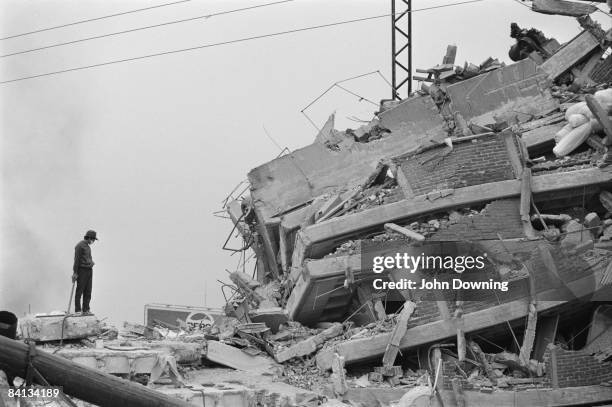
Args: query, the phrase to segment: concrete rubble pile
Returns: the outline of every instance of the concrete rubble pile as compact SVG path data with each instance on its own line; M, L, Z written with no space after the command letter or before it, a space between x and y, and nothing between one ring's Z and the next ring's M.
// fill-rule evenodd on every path
M178 405L257 406L317 406L325 401L325 396L284 382L281 378L284 369L260 348L271 331L262 323L243 324L231 317L218 319L213 325L195 328L184 325L178 327L157 320L148 326L126 322L120 329L109 326L92 315L85 316L56 312L27 316L19 320L16 339L23 340L35 348L28 351L27 359L44 354L64 359L89 371L98 371L132 382L177 401ZM278 335L273 342L278 349L289 348L301 338L312 334L313 330L289 323L288 328L296 335ZM12 382L17 386L23 385L27 380L7 369L5 375L0 369L0 389ZM106 399L99 403L90 403L71 395L70 401L78 406L117 405L117 400ZM41 406L62 406L65 401L40 400ZM3 405L12 406L19 401L7 397L3 391ZM64 338L59 330L55 336L57 320L64 321ZM50 383L60 385L53 376L46 376ZM172 405L163 400L158 405Z
M539 0L532 3L535 12L571 16L582 31L564 45L536 29L511 24L511 36L516 41L509 52L512 65L491 57L482 63L455 64L457 46L450 45L439 66L417 70L420 89L406 100L383 100L373 121L357 129L335 130L333 114L311 144L249 171L250 190L224 205L243 244L241 251L253 251L256 264L251 273L242 266L230 274L232 296L224 311L242 324L262 324L259 336L238 334L245 342L234 342L232 346L255 347L281 365L279 379L349 405L410 406L424 402L447 406L548 406L612 401L612 287L612 176L609 152L612 141L612 35L589 17L595 7L571 2ZM507 283L508 291L471 296L456 292L433 299L396 285L378 289L375 280L398 284L407 272L396 267L373 273L370 250L392 253L395 248L413 248L417 253L433 245L481 251L487 258L487 274Z

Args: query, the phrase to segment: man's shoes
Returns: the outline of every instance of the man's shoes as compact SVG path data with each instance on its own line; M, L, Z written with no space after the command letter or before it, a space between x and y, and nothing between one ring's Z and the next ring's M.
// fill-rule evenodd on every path
M87 311L82 312L82 314L80 315L84 316L88 316L95 315L90 311L89 310Z

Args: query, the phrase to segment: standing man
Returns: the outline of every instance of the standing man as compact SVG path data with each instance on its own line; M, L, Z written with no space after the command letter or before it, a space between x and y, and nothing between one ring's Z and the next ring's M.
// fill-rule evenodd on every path
M77 283L75 297L75 313L83 312L83 315L91 315L90 308L90 303L92 288L92 274L94 263L92 258L90 246L97 240L96 232L92 230L88 230L85 235L83 240L78 243L75 247L75 252L73 270L72 281ZM81 308L81 296L83 296L83 305Z

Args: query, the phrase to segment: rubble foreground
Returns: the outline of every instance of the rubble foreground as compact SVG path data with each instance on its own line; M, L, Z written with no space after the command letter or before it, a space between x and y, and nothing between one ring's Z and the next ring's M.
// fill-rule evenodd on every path
M533 1L533 11L575 17L583 31L563 45L537 30L512 25L511 65L490 58L480 64L455 65L456 46L449 46L441 64L418 71L421 89L403 101L383 100L373 121L357 129L335 130L333 114L311 144L249 171L249 191L226 201L224 207L242 244L235 252L253 251L256 265L252 273L242 267L230 273L222 289L231 291L223 312L213 323L196 326L150 321L147 326L129 323L118 329L89 316L59 314L32 316L19 320L18 341L0 337L0 369L18 382L42 384L37 372L52 385L61 386L77 405L334 406L559 406L612 403L612 105L612 34L588 17L595 7L581 3ZM419 253L435 246L486 254L486 272L509 289L474 295L458 290L436 298L406 289L375 289L374 280L398 284L411 274L395 267L374 274L368 255L391 252L399 247ZM79 385L75 374L90 378L93 384Z

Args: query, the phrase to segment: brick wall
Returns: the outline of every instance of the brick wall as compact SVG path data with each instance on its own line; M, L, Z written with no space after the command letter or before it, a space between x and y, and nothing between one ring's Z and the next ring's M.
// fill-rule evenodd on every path
M461 386L463 390L474 390L474 385L468 381L465 377L460 374L457 368L457 364L462 365L458 362L452 361L443 361L441 365L442 369L441 375L443 379L443 388L447 390L452 390L452 385L451 380L455 378L459 379ZM469 371L473 366L466 366L464 363L463 369L464 368Z
M463 187L506 180L515 178L511 164L509 154L504 139L499 136L494 135L467 142L456 144L451 152L444 156L449 147L440 147L415 155L400 159L399 164L415 195L425 194L435 190L462 188Z
M599 362L598 360L586 353L581 351L570 351L557 348L557 374L559 388L598 385L606 381L612 380L612 362ZM451 379L456 377L460 379L464 390L472 389L475 387L459 374L455 362L449 361L442 362L442 372L444 379L444 388L451 389ZM544 358L546 369L543 386L551 387L552 373L551 350L547 349Z
M612 362L600 362L592 356L585 352L581 351L573 351L556 348L557 362L557 375L559 387L571 387L591 385L598 385L605 381L612 380ZM546 375L549 381L552 377L551 349L547 349L544 358L546 365Z
M481 213L471 216L463 216L454 223L443 223L438 231L427 239L433 241L490 240L498 240L497 233L501 234L506 239L524 237L522 222L519 211L520 199L508 199L502 200L494 201L487 205Z
M612 53L605 60L600 62L593 70L590 75L591 79L596 82L601 83L612 81Z

